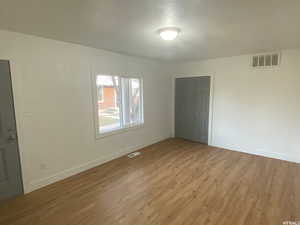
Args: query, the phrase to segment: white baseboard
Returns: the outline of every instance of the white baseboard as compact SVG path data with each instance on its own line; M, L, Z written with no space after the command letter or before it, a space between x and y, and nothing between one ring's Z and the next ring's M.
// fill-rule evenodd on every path
M295 155L291 155L274 152L259 151L247 150L244 149L239 147L233 146L235 147L229 146L216 145L212 145L210 146L221 148L227 150L246 153L270 158L272 158L287 161L296 163L300 163L300 156Z
M100 165L104 163L120 157L125 155L129 153L145 147L163 140L168 138L170 137L162 137L164 138L159 138L152 141L146 144L133 146L125 149L122 149L104 158L93 160L83 164L76 167L70 168L45 178L44 178L30 182L29 187L25 188L25 194L26 194L33 191L53 183L59 181L87 170Z

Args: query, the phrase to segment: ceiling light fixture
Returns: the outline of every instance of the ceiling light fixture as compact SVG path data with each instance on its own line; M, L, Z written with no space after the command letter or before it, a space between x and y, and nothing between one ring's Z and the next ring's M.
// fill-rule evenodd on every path
M180 29L171 27L169 28L164 28L159 30L159 34L162 39L165 40L172 40L176 39L176 38L178 35L180 31Z

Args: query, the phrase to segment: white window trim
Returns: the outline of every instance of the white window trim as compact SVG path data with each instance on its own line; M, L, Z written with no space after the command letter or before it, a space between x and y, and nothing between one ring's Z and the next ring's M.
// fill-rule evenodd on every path
M140 76L133 76L119 75L103 73L96 73L94 72L92 76L92 83L93 109L94 119L95 137L96 139L100 139L105 137L110 136L117 134L119 134L133 130L139 129L144 127L145 122L144 115L144 101L143 78ZM141 114L142 118L141 119L141 123L135 124L130 124L130 126L125 127L107 132L101 134L99 130L99 125L100 123L98 113L98 99L97 88L96 84L97 76L102 74L103 75L122 77L127 78L135 78L140 80L141 102Z

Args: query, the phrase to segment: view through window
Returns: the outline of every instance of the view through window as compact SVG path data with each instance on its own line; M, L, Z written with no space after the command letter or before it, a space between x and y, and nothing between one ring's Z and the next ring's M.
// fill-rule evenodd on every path
M97 75L96 81L97 91L97 101L98 121L99 135L117 130L131 127L143 124L143 109L142 86L142 80L139 78L130 78L117 76L103 75Z

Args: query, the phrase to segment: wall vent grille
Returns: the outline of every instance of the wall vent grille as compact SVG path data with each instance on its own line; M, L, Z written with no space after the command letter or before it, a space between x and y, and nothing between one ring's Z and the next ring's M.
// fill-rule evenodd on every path
M278 66L280 62L280 54L278 53L268 53L270 54L266 54L256 55L252 57L252 64L251 64L253 68L270 67L274 66Z

